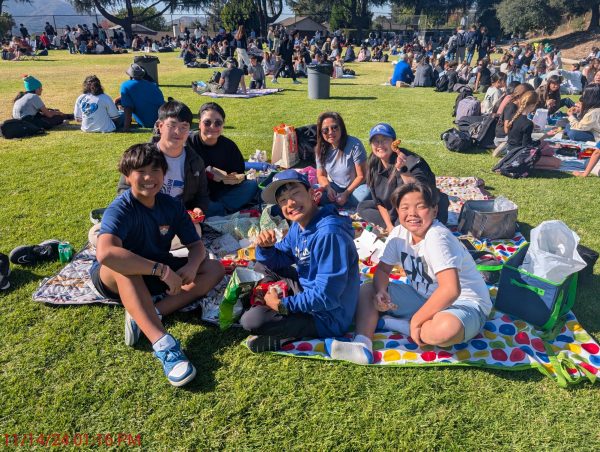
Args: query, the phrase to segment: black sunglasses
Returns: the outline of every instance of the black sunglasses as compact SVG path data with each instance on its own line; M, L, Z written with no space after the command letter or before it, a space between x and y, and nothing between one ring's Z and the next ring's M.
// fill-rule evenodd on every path
M223 126L224 122L221 120L213 120L215 121L207 120L203 120L202 123L205 127L209 127L213 126L218 128Z
M329 127L323 127L322 130L322 134L328 135L330 132L335 132L339 130L340 126L335 124Z

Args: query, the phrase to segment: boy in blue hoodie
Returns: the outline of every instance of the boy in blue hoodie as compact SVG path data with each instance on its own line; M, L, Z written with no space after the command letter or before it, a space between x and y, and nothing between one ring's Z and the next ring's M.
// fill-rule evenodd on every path
M293 293L281 299L273 288L264 295L264 305L254 306L243 315L240 321L242 326L253 334L248 340L248 346L253 352L274 351L280 349L283 343L303 337L325 337L340 336L348 330L356 310L360 283L357 251L353 241L354 235L350 219L339 215L333 204L320 208L314 200L314 192L305 176L293 170L287 170L277 174L271 183L261 194L265 203L278 205L286 219L293 222L286 237L277 244L274 230L261 231L258 239L256 256L258 270L266 274L266 281L285 280Z

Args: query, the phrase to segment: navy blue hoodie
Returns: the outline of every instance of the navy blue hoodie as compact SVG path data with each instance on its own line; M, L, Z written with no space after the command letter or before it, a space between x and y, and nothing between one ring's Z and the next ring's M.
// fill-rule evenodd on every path
M358 300L360 282L359 278L358 257L354 240L354 232L349 218L339 215L334 205L327 205L319 210L304 231L297 223L293 223L286 237L273 247L265 248L257 247L257 260L274 271L296 264L300 283L304 292L281 299L281 303L292 313L306 313L314 316L317 329L321 337L339 336L346 332L352 323Z

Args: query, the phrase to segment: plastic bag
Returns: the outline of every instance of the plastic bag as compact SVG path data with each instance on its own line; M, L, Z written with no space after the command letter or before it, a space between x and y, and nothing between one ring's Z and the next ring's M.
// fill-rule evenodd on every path
M289 229L289 226L286 220L282 217L278 215L273 215L271 212L274 206L275 205L270 205L265 207L261 215L260 220L260 231L269 230L274 230L278 241L280 241L287 233Z
M523 263L519 268L538 277L560 284L568 276L586 267L586 264L577 251L577 246L580 239L578 235L567 227L562 221L556 220L543 222L531 231L531 242Z
M243 309L242 299L250 294L259 281L264 278L264 274L245 268L237 267L234 271L225 290L223 299L220 305L219 312L219 323L221 330L227 329L241 316Z
M510 200L502 196L500 196L494 199L494 203L493 210L496 212L510 211L515 210L518 208L516 204Z
M548 109L537 109L533 117L532 122L534 123L534 127L537 129L543 129L546 127L548 118Z

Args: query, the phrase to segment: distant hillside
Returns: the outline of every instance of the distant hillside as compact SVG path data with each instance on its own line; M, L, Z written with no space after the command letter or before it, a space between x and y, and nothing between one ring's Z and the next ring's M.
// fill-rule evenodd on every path
M61 30L67 25L73 25L86 23L91 26L97 16L81 16L69 2L62 0L32 0L31 4L17 2L13 0L7 0L3 6L3 11L9 12L13 17L17 25L13 32L17 34L19 25L21 22L27 27L30 33L37 34L43 31L46 20ZM98 21L102 21L102 16L98 15Z

